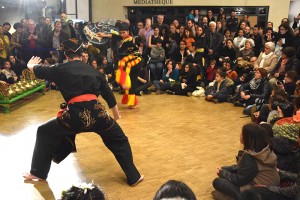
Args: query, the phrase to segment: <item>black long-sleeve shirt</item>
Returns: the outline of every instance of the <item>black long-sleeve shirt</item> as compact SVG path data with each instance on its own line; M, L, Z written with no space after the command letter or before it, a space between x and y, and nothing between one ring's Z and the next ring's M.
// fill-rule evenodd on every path
M58 87L62 95L66 102L67 102L74 97L85 94L94 94L97 96L101 95L107 103L110 108L114 107L117 103L115 98L105 78L105 75L99 72L90 65L86 64L79 60L76 60L62 64L59 64L48 67L37 65L34 68L34 72L37 77L41 79L45 79L55 83Z

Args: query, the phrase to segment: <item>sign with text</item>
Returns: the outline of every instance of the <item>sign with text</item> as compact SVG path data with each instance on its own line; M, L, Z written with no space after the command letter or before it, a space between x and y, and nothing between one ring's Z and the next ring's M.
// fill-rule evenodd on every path
M164 5L173 5L173 0L133 0L134 5L135 4L137 4L142 5L140 4L147 5L157 5L155 4Z

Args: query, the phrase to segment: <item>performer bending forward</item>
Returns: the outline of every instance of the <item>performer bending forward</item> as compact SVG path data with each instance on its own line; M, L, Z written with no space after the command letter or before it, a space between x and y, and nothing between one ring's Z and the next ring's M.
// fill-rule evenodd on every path
M100 37L107 37L112 38L113 41L121 41L119 46L117 52L113 52L114 56L118 61L118 69L116 73L116 82L120 84L125 91L125 93L122 99L122 104L126 104L130 108L135 108L138 103L135 93L136 87L137 87L138 75L140 71L141 65L141 54L138 47L134 42L133 37L129 33L129 24L125 22L120 23L115 25L119 28L119 33L115 31L111 32L113 33L106 34L99 32L96 34Z
M134 164L130 145L127 138L121 128L115 120L120 118L116 100L104 76L91 66L81 62L81 49L82 43L75 39L71 39L63 42L65 54L69 62L48 67L38 65L41 60L37 57L33 57L28 63L28 68L33 71L38 78L45 79L56 83L63 97L67 103L65 108L58 113L57 118L51 120L40 126L37 131L36 141L32 161L30 173L25 174L24 178L28 180L45 180L49 172L52 160L57 163L64 159L71 151L76 151L74 140L77 133L84 132L95 132L99 134L107 148L113 153L127 177L128 185L133 186L143 180L143 175L140 175ZM112 111L114 119L110 116L104 107L99 101L97 97L100 93Z

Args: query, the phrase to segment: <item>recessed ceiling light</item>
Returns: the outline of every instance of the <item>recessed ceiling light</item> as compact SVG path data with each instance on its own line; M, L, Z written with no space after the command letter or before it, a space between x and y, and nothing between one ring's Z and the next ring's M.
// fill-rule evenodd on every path
M0 7L4 9L5 7L4 6Z

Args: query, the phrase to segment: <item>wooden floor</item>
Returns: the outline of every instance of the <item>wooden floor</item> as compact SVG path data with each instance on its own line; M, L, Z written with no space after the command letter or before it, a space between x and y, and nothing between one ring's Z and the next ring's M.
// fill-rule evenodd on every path
M37 126L55 116L59 105L63 100L59 92L51 91L23 105L18 105L8 114L0 113L0 166L1 172L0 191L0 199L8 200L23 199L21 200L59 199L62 191L80 180L99 184L105 191L109 200L151 200L159 187L170 178L183 181L190 186L200 200L211 199L212 181L216 176L217 166L234 164L236 153L241 146L239 142L239 136L242 125L250 122L250 118L241 118L243 110L227 103L217 104L206 102L203 97L191 97L167 95L157 95L153 94L138 97L139 105L137 109L130 110L119 105L122 118L118 121L129 139L132 149L135 163L140 172L145 175L145 181L133 188L128 186L125 181L125 176L113 156L103 144L101 139L95 133L83 133L78 135L76 140L78 153L71 155L59 165L53 163L47 182L25 183L21 174L29 171ZM122 96L116 93L116 97L119 103Z

